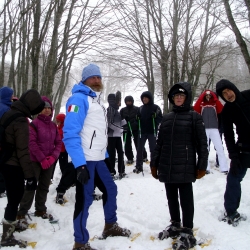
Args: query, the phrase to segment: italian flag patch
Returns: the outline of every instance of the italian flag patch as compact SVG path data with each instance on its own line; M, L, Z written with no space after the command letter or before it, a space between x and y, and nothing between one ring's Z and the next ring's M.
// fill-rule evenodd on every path
M71 112L78 113L79 109L79 106L75 105L70 105L68 108L68 112Z

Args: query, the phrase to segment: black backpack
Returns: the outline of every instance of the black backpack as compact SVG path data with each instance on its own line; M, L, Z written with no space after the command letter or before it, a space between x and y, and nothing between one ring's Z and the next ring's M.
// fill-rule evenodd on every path
M10 124L13 121L17 118L20 117L26 117L21 113L16 113L12 115L3 123L0 119L0 165L1 165L7 161L12 155L15 149L15 145L12 145L6 142L5 137L5 130Z

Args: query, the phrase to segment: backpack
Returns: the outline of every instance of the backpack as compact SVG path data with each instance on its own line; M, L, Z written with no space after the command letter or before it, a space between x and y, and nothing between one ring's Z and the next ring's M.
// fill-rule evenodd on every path
M5 130L10 124L13 121L17 118L20 117L26 117L21 113L16 113L12 115L3 123L2 123L0 119L0 165L1 165L7 161L12 155L15 149L15 145L12 145L6 142L5 137Z

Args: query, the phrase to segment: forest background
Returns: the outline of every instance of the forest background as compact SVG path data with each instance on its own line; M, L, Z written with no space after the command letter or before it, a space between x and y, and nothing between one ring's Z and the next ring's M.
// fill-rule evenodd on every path
M204 89L214 89L216 82L222 78L230 79L241 90L250 88L249 78L250 68L249 43L250 13L250 0L244 0L72 0L0 0L0 87L5 86L12 87L16 96L20 96L22 92L30 88L35 88L43 95L50 97L55 106L55 113L58 113L71 92L72 85L80 81L82 68L91 62L98 64L102 70L104 87L104 101L109 93L113 93L120 89L123 96L127 94L139 94L147 88L155 96L155 101L161 104L164 113L168 113L170 108L167 97L169 89L176 83L180 81L186 81L191 82L195 99Z

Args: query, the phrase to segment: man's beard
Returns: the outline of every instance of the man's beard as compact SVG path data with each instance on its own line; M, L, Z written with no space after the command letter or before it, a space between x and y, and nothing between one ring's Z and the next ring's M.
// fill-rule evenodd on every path
M103 90L103 86L101 83L101 86L95 86L91 87L93 91L94 90L96 92L101 92Z

